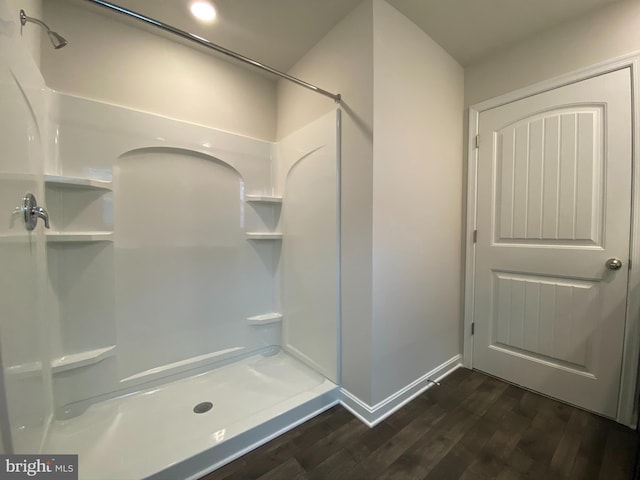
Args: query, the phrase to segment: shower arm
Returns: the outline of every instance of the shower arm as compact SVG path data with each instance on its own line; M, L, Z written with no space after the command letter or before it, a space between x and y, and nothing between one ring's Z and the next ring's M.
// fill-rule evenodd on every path
M23 9L20 11L20 15L21 25L23 26L28 22L36 23L37 24L43 27L47 32L51 32L51 29L42 21L36 18L27 16Z
M182 30L160 21L103 0L85 0L91 3L101 6L133 18L199 44L240 61L263 70L304 87L327 97L331 98L337 103L341 103L341 95L332 93L318 87L302 80L245 56L214 43L199 36Z
M27 22L35 23L45 29L48 36L51 42L55 49L60 49L68 44L67 40L58 33L52 30L42 21L36 18L32 17L26 15L25 11L21 8L19 15L21 27L25 26Z

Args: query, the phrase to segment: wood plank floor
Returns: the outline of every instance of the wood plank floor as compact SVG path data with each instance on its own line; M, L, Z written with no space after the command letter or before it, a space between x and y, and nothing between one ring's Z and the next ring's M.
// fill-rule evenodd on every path
M371 430L339 405L207 476L201 480L300 480L304 479L359 480L383 479L406 480L510 480L529 479L544 480L567 479L631 480L637 437L635 432L614 422L508 384L475 371L460 368L446 378L439 387L433 387Z

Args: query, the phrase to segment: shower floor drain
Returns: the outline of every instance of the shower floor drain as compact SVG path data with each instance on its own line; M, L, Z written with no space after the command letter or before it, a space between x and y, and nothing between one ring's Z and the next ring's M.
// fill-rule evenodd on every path
M212 409L214 405L210 402L201 402L194 407L193 410L194 413L199 414L205 413Z

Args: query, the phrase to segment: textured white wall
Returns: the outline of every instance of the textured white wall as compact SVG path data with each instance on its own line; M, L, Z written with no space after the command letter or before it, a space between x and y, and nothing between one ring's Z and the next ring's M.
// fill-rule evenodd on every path
M371 347L371 264L372 200L373 82L372 7L371 0L364 0L293 67L290 73L330 91L342 94L344 98L342 138L342 339L342 382L344 387L365 402L371 402ZM282 81L278 85L278 138L282 138L336 107L331 100Z
M138 27L135 23L123 23L120 17L95 7L80 6L68 0L47 0L44 4L44 19L70 42L62 50L42 49L42 72L49 87L61 92L136 109L269 141L275 140L275 92L275 81L252 70L219 58L198 48L193 48Z
M521 42L478 63L467 67L465 71L465 104L471 105L507 92L612 58L640 50L640 2L633 0L613 4Z
M374 0L374 144L373 205L373 311L374 333L374 403L379 402L458 354L461 323L460 302L461 263L462 179L463 68L417 26L383 0Z

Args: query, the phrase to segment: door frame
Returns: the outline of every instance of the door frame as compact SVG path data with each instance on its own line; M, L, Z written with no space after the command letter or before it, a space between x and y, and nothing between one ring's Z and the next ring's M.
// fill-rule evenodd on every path
M638 416L636 409L636 395L638 367L640 356L640 187L640 105L640 89L639 85L640 51L603 62L563 75L469 106L467 165L465 254L463 345L463 366L473 369L473 344L472 325L474 321L475 279L475 253L474 232L477 227L477 170L478 150L475 144L475 140L479 127L479 115L484 111L554 89L625 68L629 68L631 76L632 111L632 208L630 249L629 256L632 267L629 271L629 276L620 390L619 394L616 421L635 429Z

